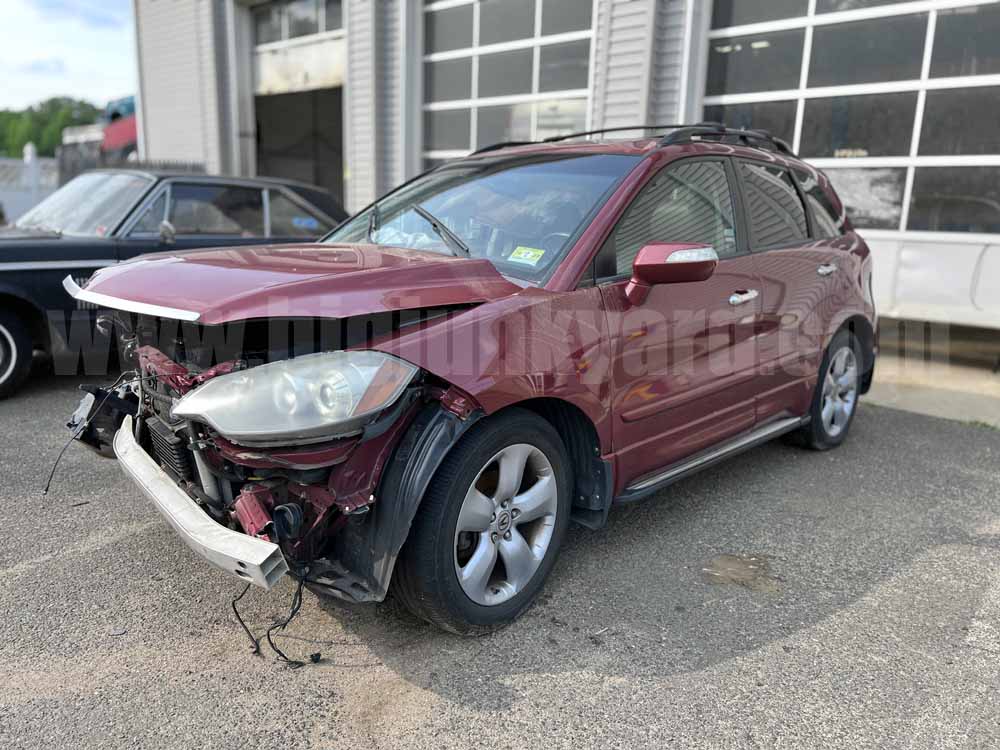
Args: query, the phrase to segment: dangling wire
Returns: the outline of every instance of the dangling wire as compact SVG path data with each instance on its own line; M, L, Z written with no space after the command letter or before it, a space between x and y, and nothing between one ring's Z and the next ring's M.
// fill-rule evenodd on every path
M276 631L284 630L298 614L301 609L303 588L308 574L307 566L298 578L289 613L285 619L270 626L263 635L255 637L252 632L246 624L237 608L237 604L250 589L251 584L247 584L240 594L231 601L231 606L238 622L251 642L253 655L261 655L260 644L266 638L271 649L276 655L278 660L285 663L292 669L304 666L306 662L290 658L277 646L271 635ZM309 660L313 663L318 663L322 655L318 652L309 655Z

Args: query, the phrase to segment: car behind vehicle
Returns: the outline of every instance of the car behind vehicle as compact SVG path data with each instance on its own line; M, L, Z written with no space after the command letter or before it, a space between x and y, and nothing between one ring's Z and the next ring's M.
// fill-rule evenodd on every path
M842 443L875 364L875 313L870 294L871 257L825 178L765 133L700 124L651 139L530 144L485 151L438 168L405 185L345 223L318 245L230 248L178 254L100 271L84 288L65 282L75 299L114 308L117 335L130 369L114 386L88 395L72 424L82 440L98 450L112 442L119 461L193 549L217 567L267 588L289 571L316 592L354 601L382 600L390 589L416 614L450 631L479 632L511 621L529 605L545 581L570 521L601 527L612 504L642 498L701 468L784 433L820 450Z

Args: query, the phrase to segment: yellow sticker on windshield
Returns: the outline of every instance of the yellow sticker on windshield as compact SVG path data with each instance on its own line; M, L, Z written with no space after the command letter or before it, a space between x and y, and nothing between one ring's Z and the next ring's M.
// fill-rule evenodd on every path
M545 250L537 248L523 246L519 246L509 255L509 260L519 263L526 264L532 266L537 266L539 262L545 254Z

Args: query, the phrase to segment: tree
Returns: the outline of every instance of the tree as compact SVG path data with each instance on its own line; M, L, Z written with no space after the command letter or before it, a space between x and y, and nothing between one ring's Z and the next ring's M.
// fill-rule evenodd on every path
M41 156L54 156L56 147L61 143L62 131L65 127L95 123L99 119L100 109L88 102L65 97L58 97L43 101L39 104L21 111L7 110L0 110L0 155L17 158L21 157L24 145L28 142L34 142Z

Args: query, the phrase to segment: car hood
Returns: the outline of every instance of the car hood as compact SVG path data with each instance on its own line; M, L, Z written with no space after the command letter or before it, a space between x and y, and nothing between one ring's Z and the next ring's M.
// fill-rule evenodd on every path
M207 324L270 317L315 317L338 318L389 311L477 303L512 295L522 288L504 278L486 259L455 258L437 253L372 245L299 244L293 245L241 247L144 256L130 262L97 271L83 291L102 306L142 312L158 312L163 317L179 317Z

